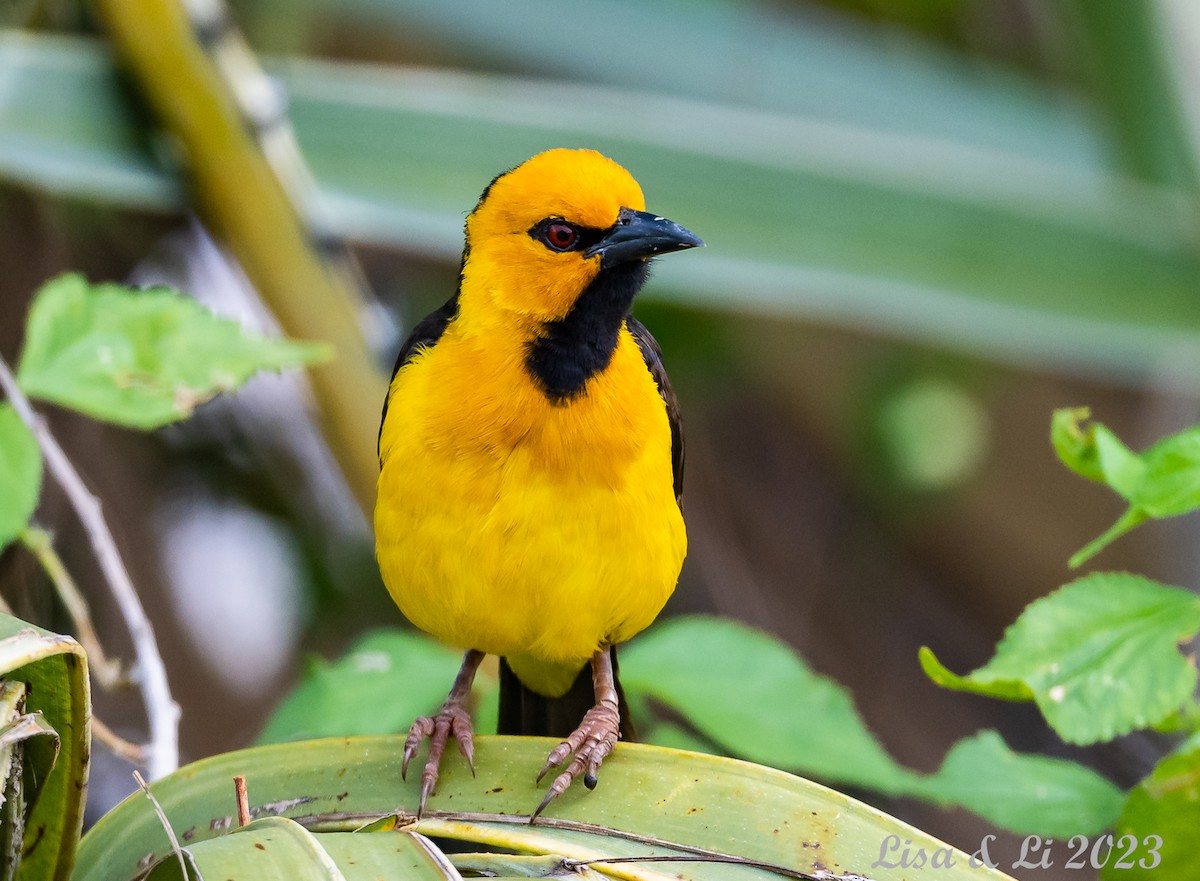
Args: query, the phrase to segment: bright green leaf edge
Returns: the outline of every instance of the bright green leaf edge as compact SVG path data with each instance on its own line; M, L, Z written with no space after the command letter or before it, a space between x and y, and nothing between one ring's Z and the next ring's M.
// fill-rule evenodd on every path
M26 849L17 877L18 881L69 881L82 825L88 777L91 705L86 656L79 644L69 637L54 634L0 612L0 677L28 683L26 712L40 712L59 735L61 748L53 770L44 783L26 829Z
M919 651L918 659L922 669L931 681L940 686L949 690L972 693L1015 702L1028 702L1034 700L1034 695L1027 685L1017 680L993 679L979 676L979 670L965 676L953 673L940 662L930 648L922 646Z
M1178 643L1195 635L1200 628L1200 601L1189 591L1160 584L1142 576L1118 572L1093 572L1030 604L1005 633L988 664L962 677L945 668L928 647L922 647L918 657L925 674L938 686L1013 701L1035 701L1049 724L1066 741L1084 745L1139 729L1152 727L1176 715L1195 689L1196 675L1194 664L1178 652ZM1143 695L1143 701L1103 719L1076 705L1075 690L1062 687L1066 674L1088 673L1087 664L1064 671L1059 669L1059 661L1029 654L1035 643L1040 654L1051 638L1070 639L1093 612L1078 602L1105 598L1101 594L1128 598L1128 607L1152 615L1152 631L1161 638L1154 646L1176 673L1168 683L1165 673L1152 677L1164 693ZM1099 672L1110 653L1121 648L1128 634L1126 627L1091 651L1097 662L1092 674ZM1130 660L1132 664L1147 662L1144 654ZM1077 650L1074 643L1063 647Z

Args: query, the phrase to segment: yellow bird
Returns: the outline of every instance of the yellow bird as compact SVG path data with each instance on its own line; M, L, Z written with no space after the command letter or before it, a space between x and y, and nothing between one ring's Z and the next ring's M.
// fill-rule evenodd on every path
M542 153L492 181L469 216L458 291L446 304L419 323L400 351L384 410L379 441L380 473L375 521L378 562L387 588L404 615L420 629L466 652L460 673L439 713L415 720L404 745L403 772L427 736L432 741L422 779L420 810L436 783L441 756L451 735L473 768L472 727L466 704L475 672L486 653L502 656L501 732L566 736L549 756L540 778L574 753L573 761L551 786L535 817L582 772L589 789L623 729L614 647L651 624L674 589L687 548L680 503L683 445L677 408L654 338L629 313L654 255L703 245L698 237L672 221L645 211L641 187L620 165L594 151L557 149Z

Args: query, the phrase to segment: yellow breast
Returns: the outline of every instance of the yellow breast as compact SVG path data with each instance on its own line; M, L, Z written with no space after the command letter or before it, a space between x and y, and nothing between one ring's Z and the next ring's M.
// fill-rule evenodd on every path
M602 644L621 642L650 624L672 592L686 551L685 527L673 491L671 435L665 406L634 339L624 328L609 366L589 381L584 395L556 405L547 400L525 371L523 345L462 335L452 324L435 347L423 351L396 374L381 438L382 468L375 519L379 562L386 586L402 611L416 626L458 647L578 667Z

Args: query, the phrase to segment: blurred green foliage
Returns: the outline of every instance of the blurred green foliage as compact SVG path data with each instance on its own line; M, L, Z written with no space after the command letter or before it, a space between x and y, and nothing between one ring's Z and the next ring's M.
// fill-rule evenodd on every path
M1200 426L1196 426L1159 441L1140 454L1133 453L1105 426L1098 423L1084 424L1091 414L1087 408L1068 408L1055 412L1052 424L1052 441L1061 461L1081 476L1107 485L1128 503L1128 509L1113 526L1073 556L1069 562L1072 567L1081 565L1119 537L1150 519L1162 519L1187 514L1200 508Z
M47 283L38 293L30 308L18 374L19 383L28 395L71 408L95 418L147 431L188 417L197 406L221 393L235 388L260 371L279 371L328 360L332 355L327 345L266 338L231 320L217 316L197 302L168 289L132 290L116 284L89 285L82 276L70 274Z

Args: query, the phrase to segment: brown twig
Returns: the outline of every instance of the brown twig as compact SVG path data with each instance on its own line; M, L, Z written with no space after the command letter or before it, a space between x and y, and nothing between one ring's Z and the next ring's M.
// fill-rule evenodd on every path
M178 767L178 736L179 708L171 695L164 665L150 624L105 520L99 500L88 490L80 475L19 387L7 361L0 355L0 387L19 416L36 437L49 471L65 492L88 536L97 561L129 631L137 660L136 677L148 718L149 736L145 768L151 779L158 779Z
M146 756L146 750L144 746L132 743L116 733L94 714L91 718L91 732L94 739L99 741L112 752L134 765L144 765Z
M234 778L235 797L237 810L238 826L245 826L250 822L251 818L248 800L248 795L245 776L237 774Z
M74 623L78 638L88 656L89 667L96 680L107 689L128 682L118 661L108 658L98 638L87 603L72 577L54 548L51 535L45 530L35 526L29 526L19 535L19 539L38 561L53 585Z

